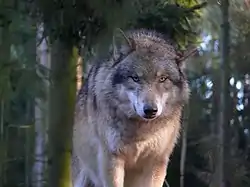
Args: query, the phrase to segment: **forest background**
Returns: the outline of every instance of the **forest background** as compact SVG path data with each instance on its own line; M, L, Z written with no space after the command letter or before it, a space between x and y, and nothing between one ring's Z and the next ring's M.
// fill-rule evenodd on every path
M167 177L164 186L187 187L195 186L200 187L248 187L250 183L250 47L250 0L157 0L153 1L147 0L84 0L0 0L0 186L7 187L15 187L19 186L28 187L33 186L37 187L54 186L71 187L70 176L70 161L71 139L75 100L77 91L83 83L89 66L88 59L92 56L98 55L105 52L114 29L118 27L123 29L142 28L154 29L171 37L179 44L180 49L184 50L189 46L197 47L198 53L187 61L187 71L192 93L190 101L185 109L182 121L182 135L172 155Z

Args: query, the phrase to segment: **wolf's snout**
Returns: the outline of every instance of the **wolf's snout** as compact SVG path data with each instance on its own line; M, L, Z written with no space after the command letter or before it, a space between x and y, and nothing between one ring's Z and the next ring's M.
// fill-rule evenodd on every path
M145 118L151 119L152 118L156 117L156 115L158 111L158 109L156 105L155 104L151 105L146 104L143 108L144 114L145 114Z

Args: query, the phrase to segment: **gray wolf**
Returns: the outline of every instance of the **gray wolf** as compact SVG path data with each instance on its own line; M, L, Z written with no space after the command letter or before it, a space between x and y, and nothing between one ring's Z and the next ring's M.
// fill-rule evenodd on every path
M88 74L87 80L79 92L76 105L75 118L73 133L72 175L73 187L160 187L163 185L170 156L177 141L179 135L181 114L184 104L188 101L190 93L188 83L184 71L184 65L174 42L164 36L153 31L145 30L144 29L125 32L119 31L115 32L109 54L105 57L93 59L93 64Z

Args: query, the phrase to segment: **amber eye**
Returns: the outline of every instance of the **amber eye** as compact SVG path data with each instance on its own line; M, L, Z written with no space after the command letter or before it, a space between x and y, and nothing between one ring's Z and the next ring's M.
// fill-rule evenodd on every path
M139 77L137 76L130 76L130 79L131 77L134 82L139 82Z
M161 78L160 76L159 82L161 83L165 82L168 78L167 76L162 76Z

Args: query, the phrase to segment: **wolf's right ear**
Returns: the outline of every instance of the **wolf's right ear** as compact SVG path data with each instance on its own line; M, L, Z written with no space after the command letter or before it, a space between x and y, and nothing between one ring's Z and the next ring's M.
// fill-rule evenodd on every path
M123 59L121 58L125 56L127 55L132 51L136 49L136 45L134 40L131 38L126 36L124 32L121 29L117 28L114 33L113 37L112 48L112 53L114 61L117 62Z

